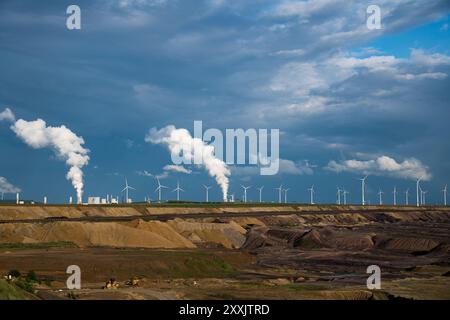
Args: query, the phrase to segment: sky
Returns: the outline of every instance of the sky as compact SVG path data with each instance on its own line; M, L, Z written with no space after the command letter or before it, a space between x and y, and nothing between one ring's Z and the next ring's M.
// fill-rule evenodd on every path
M337 188L349 190L348 202L359 203L361 199L359 178L367 174L367 196L369 203L377 204L379 189L385 192L384 203L393 203L392 190L397 186L399 203L404 203L404 191L410 188L410 203L415 200L415 179L423 177L422 188L427 191L427 203L442 203L442 188L450 181L449 105L450 97L450 2L445 0L416 1L404 0L357 1L341 0L292 1L190 0L44 1L2 0L0 5L0 191L8 192L4 197L15 198L14 192L20 190L23 198L41 201L46 195L50 202L67 202L69 197L76 195L76 184L82 179L85 201L87 196L121 195L125 178L136 189L129 194L136 201L157 197L155 175L170 188L163 191L163 199L174 199L177 180L185 190L182 199L203 200L205 195L202 184L212 185L210 200L222 200L221 189L206 168L194 166L174 167L167 146L153 143L147 137L151 128L160 129L170 125L193 132L194 121L201 120L204 128L233 129L280 129L280 169L277 175L261 176L256 167L229 165L229 193L242 198L241 184L251 185L247 200L258 200L257 186L265 185L263 196L266 201L278 201L276 188L281 184L289 188L288 201L309 202L308 187L315 185L317 203L335 203ZM81 10L81 30L66 29L67 6L77 4ZM366 25L368 5L377 4L381 10L381 29L370 30ZM42 137L22 129L37 119L43 119ZM4 111L8 107L14 116Z

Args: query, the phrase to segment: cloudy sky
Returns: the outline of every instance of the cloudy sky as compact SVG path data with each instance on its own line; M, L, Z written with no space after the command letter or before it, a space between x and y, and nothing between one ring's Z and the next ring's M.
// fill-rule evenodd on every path
M230 167L230 192L241 198L240 184L252 185L248 199L257 200L256 186L265 185L264 195L269 201L278 200L275 189L281 182L290 188L289 200L307 202L309 185L315 184L317 202L336 202L336 187L349 189L351 202L360 202L358 178L368 173L367 187L369 201L375 204L380 187L386 194L385 202L391 202L394 185L402 194L408 188L414 191L414 180L423 175L428 202L441 202L443 185L450 182L449 104L450 98L450 2L445 0L416 1L406 0L357 1L341 0L272 1L268 0L195 0L40 1L2 0L0 7L0 189L7 192L22 191L24 198L39 200L46 194L50 201L62 202L75 195L76 178L66 180L68 170L83 169L85 195L121 194L125 175L136 190L131 196L140 201L146 196L156 197L154 175L159 175L171 189L178 179L187 191L182 197L199 200L205 196L200 184L211 184L210 199L221 200L220 188L202 167L173 167L167 147L146 142L149 129L171 125L193 131L193 120L202 120L204 128L280 129L280 173L274 176L262 176L252 167ZM19 125L41 118L49 132L46 141L27 141ZM81 30L66 30L66 7L76 3L81 9ZM366 8L372 4L381 7L381 30L368 30ZM59 146L59 133L72 138L70 146ZM79 156L88 157L77 163L71 148ZM163 198L176 196L166 191ZM16 118L26 121L13 124ZM14 115L4 111L8 107Z

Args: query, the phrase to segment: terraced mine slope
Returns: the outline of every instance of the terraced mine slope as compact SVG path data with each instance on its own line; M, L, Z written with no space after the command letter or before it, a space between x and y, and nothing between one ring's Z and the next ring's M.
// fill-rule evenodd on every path
M64 297L67 291L56 291L64 287L65 265L81 263L86 287L78 293L80 299L105 298L162 299L170 298L199 299L231 298L312 299L372 299L377 298L450 299L450 210L446 208L335 207L331 206L231 207L115 207L13 207L0 207L0 272L4 273L11 269L32 270L49 281L40 290L50 295L44 297ZM112 292L101 290L101 281L112 276L123 283L132 276L139 276L142 280L139 288L125 288ZM380 266L382 273L382 290L371 291L366 288L367 267L374 264ZM113 218L99 221L97 217ZM71 218L82 218L74 222Z

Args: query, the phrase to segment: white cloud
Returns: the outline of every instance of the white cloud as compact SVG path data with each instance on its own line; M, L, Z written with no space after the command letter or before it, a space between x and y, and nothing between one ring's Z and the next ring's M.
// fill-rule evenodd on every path
M398 79L409 80L419 80L428 79L441 80L446 79L448 75L446 73L440 72L424 72L426 73L412 74L408 73L406 74L402 74L397 76Z
M306 115L309 114L321 113L321 112L325 111L326 106L328 99L324 97L318 96L312 96L302 103L300 103L290 104L284 107L285 111L290 114L295 113L293 114L301 113Z
M145 170L143 171L137 171L137 174L141 176L156 178L161 179L165 179L169 177L169 172L167 171L163 171L162 173L158 174L153 174Z
M346 1L340 0L307 0L305 1L283 1L274 8L272 15L276 16L285 17L289 16L308 17L315 14L322 12L326 10L338 7L343 7Z
M8 181L6 178L0 176L0 192L7 193L14 193L21 192L21 189L16 187L9 182Z
M279 159L279 169L278 174L285 175L311 175L315 172L313 170L314 166L310 165L308 161L301 161L295 162L291 160L285 159ZM254 176L260 174L260 170L258 166L232 166L231 169L233 175L240 176Z
M167 165L163 167L164 172L165 171L170 171L187 174L191 174L192 172L192 170L188 169L183 166L179 165Z
M119 7L123 8L138 7L143 7L147 6L152 7L159 7L163 6L167 4L168 0L120 0L119 3Z
M297 56L302 56L305 52L305 50L301 49L293 49L289 50L280 50L272 54L272 55L277 56L290 56L294 57Z
M442 54L437 53L431 54L426 54L423 50L419 49L412 49L411 52L411 61L418 64L428 66L449 65L450 65L450 56Z
M431 180L431 174L428 167L424 165L421 161L415 158L408 158L401 162L398 162L394 159L387 156L380 156L375 159L367 160L358 160L356 159L339 161L339 162L333 160L329 162L325 169L338 173L343 172L347 172L391 177L407 179L417 179L422 177L423 180Z
M6 120L7 121L14 122L15 120L15 116L13 112L8 108L7 108L2 112L0 114L0 121Z
M446 72L434 70L437 66L450 64L450 56L439 54L426 54L422 50L412 49L409 58L400 58L390 55L374 55L367 57L361 57L340 53L320 61L296 62L288 62L281 67L270 80L268 87L274 93L278 93L283 102L277 112L283 114L294 114L307 115L336 110L346 104L333 104L333 99L329 98L331 92L339 92L340 86L353 79L370 74L379 77L397 82L400 87L405 81L432 80L445 80L448 76ZM373 87L373 92L368 94L375 96L381 92L388 92L382 87L384 82L378 82L379 87ZM354 102L353 106L362 106Z
M270 88L273 91L287 92L292 95L300 97L308 95L312 89L328 89L328 82L320 72L319 69L315 63L301 63L289 63L283 66L271 81Z

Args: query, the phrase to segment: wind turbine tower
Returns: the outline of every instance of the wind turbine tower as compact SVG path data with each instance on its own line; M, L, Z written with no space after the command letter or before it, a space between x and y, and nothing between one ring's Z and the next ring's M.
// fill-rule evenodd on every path
M125 200L128 205L129 202L129 192L130 188L132 190L136 190L136 189L128 185L127 178L125 178L125 188L121 191L124 192L125 192Z
M176 190L177 194L177 201L180 201L180 191L184 192L185 190L184 191L181 187L180 189L179 181L177 181L177 187L171 192L175 192Z
M343 190L344 204L345 205L347 205L347 196L349 193L349 191Z
M264 188L264 186L262 186L256 189L259 190L259 202L262 203L262 191Z
M162 189L165 188L167 189L168 187L163 185L162 186L158 177L156 177L157 182L158 186L155 190L154 192L158 192L158 199L159 203L161 203L162 195Z
M280 187L274 189L277 190L279 191L279 203L282 203L282 192L283 188L282 190L283 185L281 183Z
M287 203L287 194L290 189L288 188L286 189L284 189L284 203Z
M426 193L427 195L428 191L422 191L423 196L422 203L424 205L426 205Z
M213 186L209 186L203 185L204 189L205 187L206 195L206 202L209 202L209 189L213 188L211 187Z
M444 206L447 206L447 186L446 184L443 190L442 189L444 200Z
M380 189L378 193L379 197L379 205L383 205L382 196L384 194L381 189Z
M337 204L340 205L341 205L341 192L342 190L337 187Z
M409 205L409 190L408 188L405 192L405 204L408 205Z
M309 189L308 187L308 191L310 192L310 204L313 205L314 203L314 195L315 191L314 189L314 185L312 185Z
M246 187L242 185L240 186L243 188L244 192L244 202L247 203L247 190L251 188L251 186L248 186Z
M361 182L361 186L362 198L362 205L366 205L365 196L365 182L368 176L366 174L366 176L358 180L362 181Z
M395 207L397 204L397 190L395 185L393 192L393 203Z
M420 182L422 178L422 177L418 179L417 178L416 185L416 190L417 204L416 202L417 207L419 207L421 203L421 197L422 195L420 186ZM419 194L419 190L420 192L420 197Z

